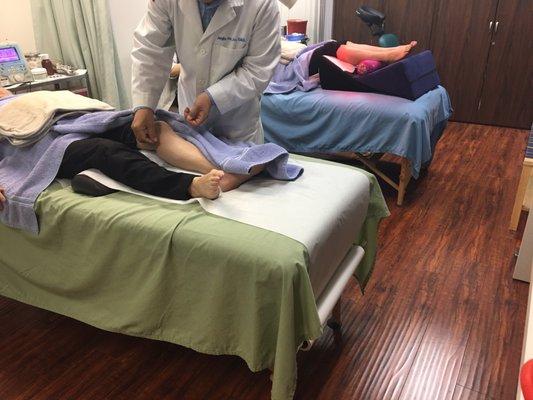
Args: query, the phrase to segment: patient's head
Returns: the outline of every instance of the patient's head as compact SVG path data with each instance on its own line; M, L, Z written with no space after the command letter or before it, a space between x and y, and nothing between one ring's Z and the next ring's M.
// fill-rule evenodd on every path
M1 87L0 88L0 99L8 96L10 96L13 94L10 91Z

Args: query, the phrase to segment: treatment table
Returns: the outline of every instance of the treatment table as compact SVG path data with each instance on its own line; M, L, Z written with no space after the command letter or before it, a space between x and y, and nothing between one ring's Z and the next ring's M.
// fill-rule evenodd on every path
M448 94L441 85L413 101L393 96L371 93L336 91L317 88L308 92L294 91L287 94L271 94L263 95L261 105L261 116L264 129L265 141L275 143L292 152L304 154L333 154L342 153L351 155L363 163L398 191L397 204L402 205L407 185L411 178L418 178L421 169L431 162L436 144L444 130L452 111ZM366 153L388 153L401 157L401 170L399 182L395 182L379 170L372 161L362 156Z
M20 301L74 318L105 330L171 342L205 353L235 355L243 358L252 371L272 369L272 400L292 399L296 383L296 354L299 348L319 337L350 277L355 275L363 288L370 277L376 250L377 226L388 211L375 177L364 170L357 174L355 187L340 189L337 197L345 197L343 211L337 206L311 212L321 216L321 223L307 226L302 218L294 221L310 239L312 249L286 235L206 212L198 203L182 204L165 203L129 193L118 192L104 197L93 198L73 193L70 187L54 183L37 199L36 208L40 223L39 236L0 225L0 294ZM258 177L238 188L237 196L252 196L255 189L274 193L276 184L289 187L299 182L277 182ZM354 168L296 156L295 160L313 163L316 172L326 165L358 171ZM224 208L224 194L217 204Z

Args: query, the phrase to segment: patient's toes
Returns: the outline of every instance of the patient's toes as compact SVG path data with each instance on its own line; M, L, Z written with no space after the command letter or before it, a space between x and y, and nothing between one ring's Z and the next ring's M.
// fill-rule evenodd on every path
M220 191L220 181L221 177L217 170L212 170L207 174L199 177L195 177L192 182L190 189L190 193L192 197L197 197L211 199L215 199L219 197Z
M224 172L220 170L218 170L214 169L210 171L210 175L211 174L219 179L222 179L223 175L224 177Z

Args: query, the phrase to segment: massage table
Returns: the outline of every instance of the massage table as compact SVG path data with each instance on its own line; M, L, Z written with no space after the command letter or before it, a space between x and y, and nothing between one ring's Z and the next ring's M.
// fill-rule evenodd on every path
M359 160L398 191L397 204L402 206L407 186L411 178L418 178L420 171L431 162L436 144L443 132L452 111L448 94L441 85L413 101L398 97L374 93L350 92L317 88L308 92L294 91L287 94L273 94L263 95L261 105L261 117L264 129L265 141L275 143L292 152L304 154L339 154ZM388 176L379 170L373 160L362 156L368 153L380 154L389 153L400 157L401 171L399 181L395 182Z
M236 355L244 359L252 371L272 369L272 399L292 399L296 383L296 353L321 335L323 328L332 314L338 318L340 296L350 277L355 276L363 288L371 275L376 248L377 229L380 219L389 214L375 177L367 172L341 165L295 156L292 160L307 169L297 182L282 182L258 177L216 201L207 201L212 206L196 203L180 204L158 201L122 191L98 199L75 194L68 185L54 183L37 199L36 208L40 223L40 232L38 236L0 224L0 295L74 318L104 330L171 342L208 354ZM268 215L257 214L253 225L241 221L253 221L242 215L247 206L242 201L256 202L270 192L269 201L286 201L289 205L276 207L276 212L298 209L294 196L275 197L292 185L309 186L312 177L329 168L321 178L326 182L349 173L353 178L351 184L339 189L333 200L328 192L322 195L323 207L291 218L290 211L280 225L279 232L295 230L304 237L305 244L286 235L257 226L267 222ZM316 198L321 189L313 185L305 190L304 198ZM216 215L223 207L231 207L232 219Z

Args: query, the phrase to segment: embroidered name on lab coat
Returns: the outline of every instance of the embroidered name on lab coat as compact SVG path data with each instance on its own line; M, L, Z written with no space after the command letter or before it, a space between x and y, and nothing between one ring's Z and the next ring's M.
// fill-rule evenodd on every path
M225 36L218 36L217 40L224 41L229 41L238 42L247 43L247 42L246 38L240 37L236 38Z

